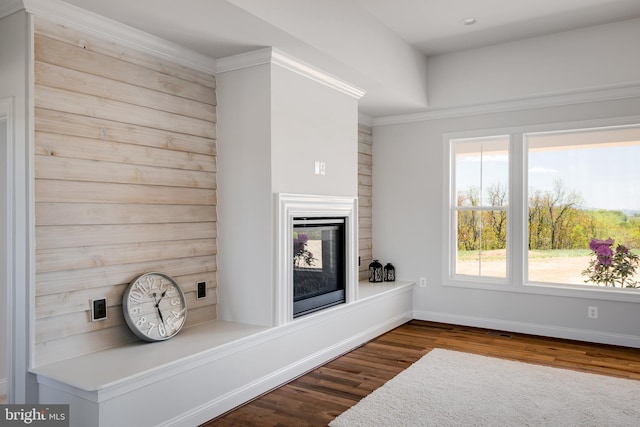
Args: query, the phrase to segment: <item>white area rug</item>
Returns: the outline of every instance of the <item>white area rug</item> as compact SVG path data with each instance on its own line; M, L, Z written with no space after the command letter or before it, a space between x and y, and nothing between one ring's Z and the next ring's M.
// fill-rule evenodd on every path
M640 381L619 378L535 365L440 349L435 349L328 424L333 427L358 426L368 427L415 426L550 426L556 427L579 426L640 426Z

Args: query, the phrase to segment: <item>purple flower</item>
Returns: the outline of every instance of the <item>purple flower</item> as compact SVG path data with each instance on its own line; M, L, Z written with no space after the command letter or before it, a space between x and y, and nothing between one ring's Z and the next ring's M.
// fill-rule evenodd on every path
M608 246L607 246L604 245L597 248L596 252L599 257L610 257L614 254L613 253L612 249Z
M298 253L302 252L305 248L306 244L308 240L308 236L307 234L297 233L297 237L293 240L294 249L294 253Z
M592 251L596 252L599 247L604 246L610 246L614 244L614 239L610 238L606 240L592 239L589 245L589 247Z
M616 248L616 253L620 253L627 254L629 253L629 249L626 247L622 245L618 245Z
M604 265L611 265L611 264L613 253L612 249L607 245L602 245L598 246L595 252L596 252L598 259L599 262Z
M601 284L614 287L618 284L623 288L626 287L634 288L639 287L640 282L634 280L635 271L638 265L640 257L623 245L619 244L615 247L615 254L612 248L614 244L614 240L610 238L606 240L594 239L590 241L589 246L596 258L589 261L589 267L581 273L589 278L584 282L593 282L599 285Z

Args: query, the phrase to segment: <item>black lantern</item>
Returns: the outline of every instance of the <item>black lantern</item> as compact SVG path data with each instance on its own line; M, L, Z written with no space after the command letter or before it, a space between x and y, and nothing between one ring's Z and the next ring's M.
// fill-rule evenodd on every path
M395 281L395 268L391 263L387 263L384 267L384 271L383 273L384 277L384 281Z
M381 263L377 260L375 258L372 263L369 264L369 282L382 282L383 280L383 267Z

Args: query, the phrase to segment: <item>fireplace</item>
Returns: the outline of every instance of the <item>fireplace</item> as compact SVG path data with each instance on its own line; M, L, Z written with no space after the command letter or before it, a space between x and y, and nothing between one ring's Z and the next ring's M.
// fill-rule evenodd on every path
M284 324L312 313L341 304L357 300L357 199L352 197L302 195L278 193L276 197L276 222L275 324Z
M345 218L306 218L298 217L293 219L293 318L345 302Z

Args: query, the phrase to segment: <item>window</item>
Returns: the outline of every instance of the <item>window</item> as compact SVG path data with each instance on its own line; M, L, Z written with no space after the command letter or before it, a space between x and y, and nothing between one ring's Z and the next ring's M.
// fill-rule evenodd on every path
M614 284L596 281L588 272L597 258L590 245L594 239L608 242L614 254L619 244L633 256L640 254L640 125L625 125L569 130L569 126L555 125L533 129L511 129L507 132L494 132L495 136L445 137L449 150L448 190L446 194L448 210L447 218L449 253L447 268L449 283L478 285L484 283L500 286L509 285L520 290L525 288L585 290ZM623 286L640 284L640 271L627 278Z
M507 209L509 197L508 185L509 165L509 136L496 136L489 137L452 140L455 176L451 202L455 237L454 274L475 277L488 277L507 278Z
M640 159L640 126L616 127L556 132L528 133L523 136L528 152L528 164L527 173L528 191L527 240L528 278L531 282L554 283L598 286L584 274L592 257L590 243L592 239L606 240L613 239L612 250L619 244L637 250L640 246L640 169L637 164ZM639 281L638 274L630 279Z

